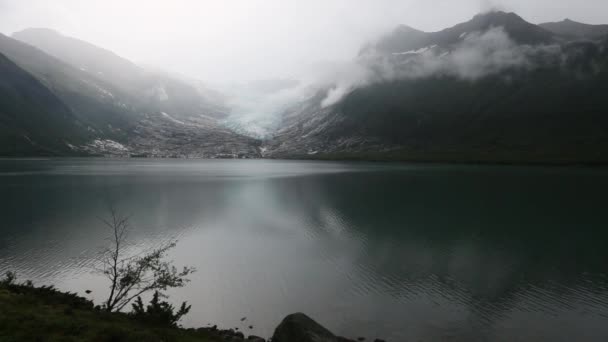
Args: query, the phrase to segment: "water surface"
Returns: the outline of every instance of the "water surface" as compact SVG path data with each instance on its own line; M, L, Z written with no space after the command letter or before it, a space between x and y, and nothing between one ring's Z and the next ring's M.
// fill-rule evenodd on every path
M241 160L237 161L59 159L55 160L0 160L0 271L16 270L20 278L81 293L90 288L92 300L102 300L106 284L90 270L108 232L98 218L106 216L108 202L131 216L133 248L142 250L176 238L180 241L171 256L177 265L192 265L198 269L187 287L170 293L173 301L189 300L193 308L183 323L187 326L203 326L210 323L268 337L284 315L302 310L336 332L351 337L384 338L390 341L540 341L608 341L608 219L608 171L604 169L446 165L425 165Z

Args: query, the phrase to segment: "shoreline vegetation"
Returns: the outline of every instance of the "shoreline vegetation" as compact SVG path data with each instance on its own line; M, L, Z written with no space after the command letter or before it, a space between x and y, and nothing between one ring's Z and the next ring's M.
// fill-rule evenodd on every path
M237 328L231 329L218 329L217 325L201 328L184 328L178 324L180 319L189 313L191 306L184 302L177 308L167 301L166 290L185 286L189 281L188 276L195 272L194 268L185 266L180 270L167 259L167 252L178 243L173 241L159 247L133 255L128 249L132 244L129 240L130 225L128 216L122 214L110 203L108 217L101 220L109 231L107 245L100 253L97 266L92 270L108 279L109 293L107 299L96 305L90 300L73 293L60 291L51 286L35 287L32 281L16 282L17 275L9 270L0 281L0 341L162 341L167 342L196 341L267 342L264 338L252 335L247 336ZM298 313L287 316L276 329L271 340L275 342L355 342L348 339L336 336L304 314ZM153 294L150 302L146 305L140 297L145 294ZM366 340L360 336L359 341Z
M130 341L201 342L232 341L267 342L265 338L252 335L248 336L236 329L221 329L216 326L197 328L184 328L176 324L163 324L132 312L109 312L95 305L92 301L72 293L59 291L51 286L36 287L29 281L19 284L6 279L0 282L0 341L84 341L115 342ZM354 342L354 340L336 336L328 330L304 314L298 313L287 316L278 326L269 341L278 342ZM382 342L378 339L367 341ZM360 336L357 341L365 341Z

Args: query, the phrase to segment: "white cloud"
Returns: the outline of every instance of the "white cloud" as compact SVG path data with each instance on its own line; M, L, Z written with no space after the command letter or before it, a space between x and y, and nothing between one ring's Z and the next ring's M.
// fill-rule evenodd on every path
M513 42L503 28L497 27L484 32L476 32L468 33L458 45L446 50L435 46L418 50L414 52L388 55L374 53L370 53L358 61L356 69L351 66L352 73L347 77L336 77L325 98L322 102L322 106L329 106L338 102L346 95L358 87L369 85L373 83L441 76L455 77L461 79L473 81L486 76L497 74L508 69L530 69L536 66L534 61L539 58L546 62L551 61L558 64L561 60L561 47L554 45L541 45L537 46L519 45Z

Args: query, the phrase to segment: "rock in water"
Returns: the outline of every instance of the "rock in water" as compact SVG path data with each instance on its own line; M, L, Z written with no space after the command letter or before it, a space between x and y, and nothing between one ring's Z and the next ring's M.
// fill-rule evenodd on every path
M272 342L327 342L352 341L346 339L337 337L327 329L322 326L304 314L300 313L296 313L286 317L276 329L272 338Z

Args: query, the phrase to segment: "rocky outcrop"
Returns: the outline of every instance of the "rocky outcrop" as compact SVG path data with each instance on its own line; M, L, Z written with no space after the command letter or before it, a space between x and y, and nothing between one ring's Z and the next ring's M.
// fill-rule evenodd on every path
M265 339L262 338L257 336L252 335L247 338L247 341L252 342L266 342Z
M298 313L287 316L276 329L272 338L272 342L353 342L355 341L336 336L327 329L322 326L306 315L301 313Z
M296 313L285 317L278 327L276 328L272 338L267 341L276 342L354 342L356 341L335 335L330 331L309 317L302 313ZM242 333L234 329L222 330L217 328L217 325L209 328L199 328L197 331L206 333L220 341L243 342L266 342L264 338L252 335L246 338ZM361 337L357 341L365 341L365 338ZM373 342L385 342L385 341L377 339Z

